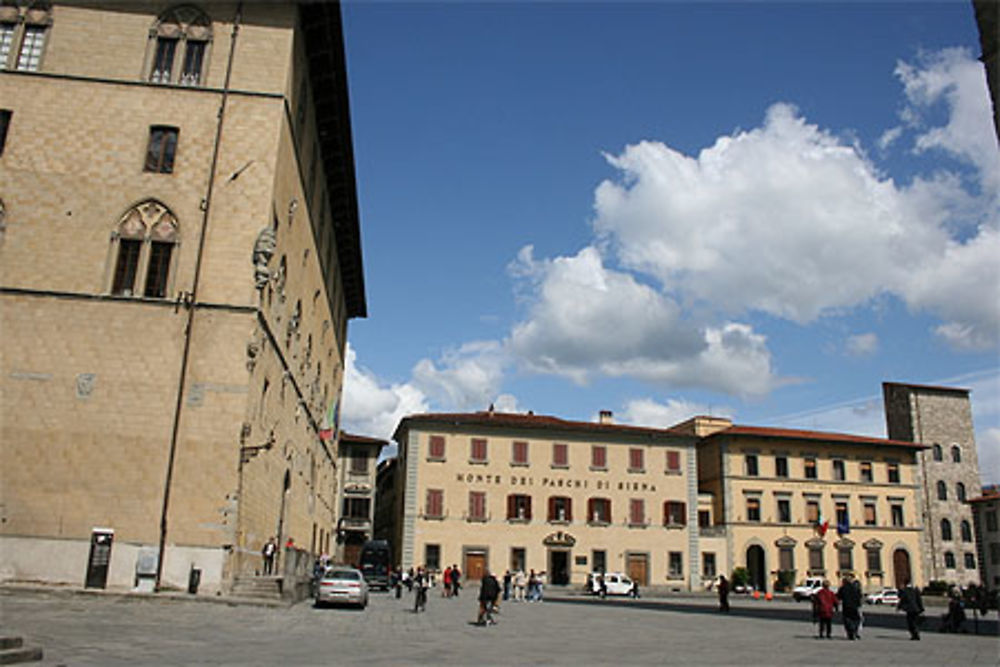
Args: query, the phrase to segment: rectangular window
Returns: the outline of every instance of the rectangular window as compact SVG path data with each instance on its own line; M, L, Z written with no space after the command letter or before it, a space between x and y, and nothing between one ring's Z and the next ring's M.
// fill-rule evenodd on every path
M629 448L629 472L640 472L644 471L644 450L639 448Z
M511 547L511 555L510 562L511 572L514 572L526 570L526 549L522 547Z
M873 526L877 525L876 506L875 502L866 502L864 505L864 522L866 526Z
M487 462L487 440L480 438L471 438L470 459L471 462L483 463Z
M151 298L165 298L166 296L171 256L174 244L167 242L159 242L153 241L150 246L150 252L144 296Z
M432 460L439 461L445 460L445 437L438 435L432 435L429 439L428 458Z
M964 554L964 564L965 568L971 570L976 569L976 563L974 554L968 552Z
M528 442L524 441L514 441L512 444L512 463L515 465L528 465Z
M758 457L754 454L747 454L745 457L745 474L749 476L758 476L759 472L758 467Z
M12 111L4 109L0 111L0 157L3 154L7 136L12 116Z
M845 460L837 459L832 462L833 466L833 476L834 480L839 481L845 481L846 477Z
M437 489L428 489L427 494L425 514L430 518L443 518L443 490Z
M698 523L699 527L707 527L711 526L711 512L708 510L698 510Z
M869 574L880 573L882 572L881 557L881 553L880 549L874 548L870 548L866 550L867 558L867 569Z
M809 547L809 568L811 572L824 572L824 564L823 551L821 547Z
M592 556L593 570L599 572L605 572L607 563L605 550L592 550Z
M508 520L530 521L532 517L531 512L531 497L526 495L518 494L512 494L508 496L507 515Z
M630 499L629 524L632 526L641 526L645 525L645 504L643 499Z
M711 579L716 576L716 557L715 553L707 552L702 552L702 578Z
M473 521L486 521L486 496L485 492L479 492L473 491L469 493L469 519Z
M806 518L809 523L814 523L818 521L820 513L819 510L819 501L807 501L806 506Z
M789 476L788 469L788 460L786 456L777 456L775 459L775 473L776 477L786 478Z
M893 527L903 527L904 523L903 504L891 504L891 518Z
M786 571L790 571L794 570L794 548L790 546L781 546L779 549L779 570Z
M39 68L40 61L45 39L46 28L43 26L26 26L25 29L17 64L17 70L24 71L37 71Z
M667 451L666 455L667 463L667 472L681 472L681 459L680 452L676 451Z
M150 81L154 83L170 83L171 77L174 60L174 56L177 44L177 38L158 37L157 42L153 65L150 75Z
M118 245L118 255L112 287L112 295L133 296L140 252L142 245L142 241L137 239L120 239Z
M591 449L592 458L591 467L595 469L606 469L607 465L606 456L606 447L602 445L593 445Z
M178 128L165 126L151 126L150 130L144 167L144 171L158 173L172 173L173 169L178 137Z
M747 521L754 522L760 522L760 500L757 498L748 498L746 503Z
M899 466L897 463L889 463L887 465L888 483L899 484L900 480Z
M360 449L357 449L352 452L351 461L350 472L356 474L367 474L369 471L369 458L366 452Z
M815 458L806 458L804 461L804 475L806 479L817 479L817 463Z
M343 503L343 516L356 519L368 519L370 515L370 498L361 498L345 497Z
M668 574L669 578L682 578L684 573L683 570L683 556L682 552L671 551L668 555L668 561L669 565Z
M686 525L686 503L678 501L666 501L664 504L664 525L671 526L681 526Z
M840 571L853 571L853 550L850 548L842 547L838 549L838 563Z
M561 443L555 443L553 446L553 450L552 467L568 467L568 445Z
M604 498L591 498L589 501L588 518L591 522L601 524L607 524L611 522L611 500Z
M436 544L425 544L425 554L424 563L427 568L433 570L440 570L440 545Z
M549 504L548 521L553 522L568 522L572 521L571 505L572 501L567 497L550 497Z
M200 84L204 57L207 42L201 41L187 40L184 61L181 74L181 85L192 86L196 86Z
M867 461L865 462L861 462L860 467L860 473L861 481L867 483L873 482L872 463Z
M777 500L777 505L778 519L780 523L791 523L791 517L790 500L782 498Z
M986 531L991 532L995 532L998 530L998 526L997 515L996 511L986 511L985 514Z
M0 70L7 68L11 50L12 49L14 33L16 28L16 24L10 23L0 23Z

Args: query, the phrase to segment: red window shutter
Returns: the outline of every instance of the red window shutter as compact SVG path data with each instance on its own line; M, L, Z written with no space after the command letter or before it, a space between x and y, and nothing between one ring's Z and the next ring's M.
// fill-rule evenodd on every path
M678 524L683 526L686 525L686 504L683 502L677 502Z
M427 502L426 515L433 517L439 517L443 515L443 491L431 489L427 493Z
M664 502L663 509L663 521L664 525L671 525L671 506L672 504L670 500Z
M484 439L475 438L471 440L471 459L475 461L484 461L487 457L487 441Z
M630 522L635 525L643 524L643 501L638 499L630 499Z
M557 443L553 445L553 464L559 466L563 466L568 464L568 459L567 444Z
M632 470L643 470L643 449L631 448L629 451L629 468Z
M507 519L513 519L517 517L516 502L516 495L510 494L507 498Z
M668 470L672 471L676 471L680 470L680 453L675 451L667 451L667 466Z
M532 519L531 502L531 496L525 496L525 519L530 520Z
M592 451L592 466L596 468L604 468L606 465L606 449L602 446L593 446Z
M612 515L612 503L610 499L604 499L604 515L603 520L610 523Z
M595 498L589 498L587 502L587 514L586 518L587 522L595 520Z
M523 441L515 441L513 444L513 459L514 463L528 463L528 443Z
M571 522L572 520L572 498L565 498L565 520Z

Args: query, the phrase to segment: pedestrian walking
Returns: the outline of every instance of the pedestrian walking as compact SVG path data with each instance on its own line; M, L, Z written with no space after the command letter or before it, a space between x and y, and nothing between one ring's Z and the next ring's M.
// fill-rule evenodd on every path
M481 626L497 624L492 615L494 607L499 596L500 590L499 584L495 576L486 570L481 581L479 597L479 613L476 624Z
M450 597L451 594L452 569L449 565L444 571L442 577L442 597Z
M849 640L855 640L859 638L858 631L860 620L861 595L859 590L854 584L851 578L845 577L836 594L841 606L842 612L842 619L846 635Z
M599 574L599 596L601 599L605 599L607 595L607 583L604 572Z
M531 569L528 576L527 589L528 602L535 602L537 598L538 577L534 569Z
M632 579L632 583L629 592L630 597L634 599L638 599L640 597L638 581Z
M899 591L899 601L897 605L897 609L905 612L906 615L907 625L911 640L920 640L919 627L924 612L924 608L919 590L915 588L910 580L907 580L903 589Z
M451 577L452 589L452 596L458 597L461 586L461 573L456 563L452 567Z
M503 600L506 601L510 599L512 580L512 576L509 568L505 573L503 577Z
M274 559L277 549L276 541L274 537L271 537L264 545L262 549L263 567L263 575L269 575L273 574Z
M823 638L832 639L832 622L834 614L838 606L838 600L836 595L830 589L830 584L829 580L824 580L821 589L813 595L813 603L819 630L817 638Z
M413 586L416 592L414 603L414 613L426 610L428 579L427 575L422 567L419 567L413 581Z
M515 601L521 602L525 602L525 590L527 581L525 573L523 569L519 569L514 576Z
M730 610L728 598L729 594L729 583L727 579L724 575L720 575L717 589L719 600L719 611L727 614Z

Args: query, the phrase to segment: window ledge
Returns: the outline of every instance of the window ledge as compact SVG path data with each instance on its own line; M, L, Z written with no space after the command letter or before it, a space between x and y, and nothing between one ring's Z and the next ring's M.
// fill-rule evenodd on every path
M486 523L488 518L484 517L468 517L467 516L466 521L472 523Z
M429 515L425 514L421 516L422 519L432 521L443 521L445 517L444 515Z
M560 519L549 519L547 523L554 525L569 525L572 523L568 520Z
M530 467L530 463L528 462L513 462L513 460L510 464L511 467Z
M591 465L589 468L590 471L597 472L607 472L608 470L607 466L599 466L601 467Z
M630 522L626 525L630 528L644 529L650 526L648 523L636 523Z
M646 472L645 468L629 468L628 467L627 472L631 474L643 474Z
M611 524L607 521L597 520L595 521L588 521L586 525L593 527L605 527Z
M549 466L553 469L569 469L569 465L567 464L559 464L553 463Z
M511 524L527 524L531 522L531 518L515 517L508 517L507 522Z
M471 465L486 465L490 462L487 460L472 459L471 458L467 461Z
M426 457L426 462L435 462L442 463L446 462L446 458L440 457L431 457L430 456Z
M683 474L681 470L679 469L675 470L667 469L665 471L664 469L664 474L668 475L679 476Z
M662 526L666 529L671 530L680 530L686 528L686 524L676 523L667 523Z
M668 574L666 578L667 578L668 581L680 581L684 580L684 575L682 574Z

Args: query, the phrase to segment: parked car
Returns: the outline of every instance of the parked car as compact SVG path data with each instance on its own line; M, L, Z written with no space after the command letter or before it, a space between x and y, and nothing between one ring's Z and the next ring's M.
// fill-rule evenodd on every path
M823 579L818 577L810 577L793 589L792 593L794 601L799 601L811 599L814 594L822 588Z
M369 596L369 587L360 570L347 567L334 567L326 570L319 582L315 599L315 606L319 607L331 603L353 604L363 608L367 607Z
M899 601L898 590L893 588L885 588L880 591L870 594L866 596L866 602L869 604L879 604L896 605Z
M623 573L615 572L604 573L606 589L608 595L628 595L631 591L633 583L631 579ZM596 595L600 593L600 572L594 572L589 576L590 584L590 592Z

